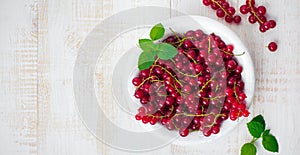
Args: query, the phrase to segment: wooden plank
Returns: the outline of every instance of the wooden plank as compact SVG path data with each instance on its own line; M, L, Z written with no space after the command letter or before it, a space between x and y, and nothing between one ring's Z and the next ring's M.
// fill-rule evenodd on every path
M37 96L37 33L37 7L34 3L34 1L26 1L26 2L14 0L15 1L10 1L2 2L0 8L0 32L1 36L0 43L0 63L1 61L0 70L0 88L1 86L0 95L1 102L0 107L0 138L1 136L0 146L1 154L19 154L20 152L25 155L32 155L37 154Z
M81 121L77 112L73 95L72 81L73 73L73 68L75 61L77 52L86 36L102 19L111 14L110 1L88 0L89 1L79 0L68 0L64 1L39 1L39 21L40 25L39 32L39 104L39 147L38 154L48 155L57 154L70 154L74 155L89 154L106 154L106 151L99 145L99 151L96 146L97 141L88 131Z

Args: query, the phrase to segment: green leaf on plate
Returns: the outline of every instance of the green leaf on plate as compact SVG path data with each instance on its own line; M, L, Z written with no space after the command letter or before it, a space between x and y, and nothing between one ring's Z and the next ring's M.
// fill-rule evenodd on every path
M241 155L256 155L257 150L254 144L250 143L247 143L243 145L241 149Z
M175 57L178 52L176 48L173 46L167 43L160 43L162 44L158 44L156 48L158 57L163 60L167 60L172 58Z
M151 29L150 36L150 38L154 41L160 39L164 36L165 30L164 26L160 23L156 25Z
M264 131L264 128L262 124L258 122L254 121L250 121L252 122L247 123L247 126L250 133L253 137L258 138L259 138Z
M139 71L140 70L144 70L148 68L154 63L155 59L154 60L155 54L154 52L147 52L145 51L141 53L139 57L138 64Z
M155 46L152 40L148 39L139 39L139 45L140 47L143 51L152 52L154 51Z
M264 134L263 137L262 143L264 148L269 151L272 152L278 152L279 150L279 146L276 138L274 138L276 137L272 135L268 133L269 134Z

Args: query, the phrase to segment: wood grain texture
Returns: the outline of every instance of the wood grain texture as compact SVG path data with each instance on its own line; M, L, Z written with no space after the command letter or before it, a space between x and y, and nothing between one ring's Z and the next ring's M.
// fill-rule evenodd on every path
M300 35L298 25L300 25L299 13L300 2L295 0L287 1L280 0L274 1L263 0L256 2L267 6L269 17L278 20L278 28L263 34L259 33L257 25L251 25L244 20L240 26L227 24L223 20L217 19L212 10L203 6L199 0L70 0L13 0L0 2L0 64L0 138L0 155L79 155L83 154L96 155L133 154L114 149L96 140L84 126L76 109L72 83L73 69L78 50L89 33L104 19L114 14L124 10L141 6L158 6L177 10L187 14L208 16L223 23L236 32L248 47L255 65L256 81L256 90L251 111L252 115L263 114L267 122L267 125L277 137L280 143L280 155L299 155L300 136L299 132L300 126L300 119L297 114L300 109L298 102L300 98L299 92L300 84L300 47L299 43ZM251 118L247 118L232 132L217 141L190 145L185 145L175 142L163 148L150 152L140 154L162 154L183 155L216 154L237 155L242 144L251 139L244 124ZM273 40L278 41L279 45L278 53L271 53L263 47ZM126 43L123 39L120 44L116 44L112 50L126 49ZM237 8L243 1L231 1ZM271 154L259 148L258 154ZM135 33L129 36L133 38L139 35ZM114 111L114 107L106 107Z

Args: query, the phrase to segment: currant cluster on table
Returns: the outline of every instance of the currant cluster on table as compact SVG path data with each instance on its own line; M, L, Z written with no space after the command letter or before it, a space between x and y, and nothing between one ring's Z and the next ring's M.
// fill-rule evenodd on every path
M259 28L260 32L264 33L265 32L276 27L276 21L274 20L267 20L266 15L267 9L263 6L258 6L258 8L255 4L255 0L246 0L245 4L240 6L240 9L239 9L242 14L250 14L248 18L249 23L253 24L255 23L259 23ZM236 11L234 7L230 6L230 4L225 0L204 0L202 1L205 6L209 6L213 9L216 10L216 15L220 18L224 18L225 16L225 21L228 23L234 22L238 24L241 22L241 18L239 15L235 15ZM273 42L269 42L268 49L273 52L277 50L277 43Z
M243 68L238 62L233 53L234 48L233 45L226 45L224 41L218 36L214 34L208 35L199 30L194 31L189 31L183 35L178 34L167 37L164 41L172 45L178 49L178 53L173 59L167 60L157 59L150 68L140 71L138 75L131 80L136 89L134 96L139 99L142 106L139 108L135 118L141 121L145 124L149 123L152 125L159 123L163 125L170 130L178 130L180 135L183 137L187 136L190 132L197 131L201 131L204 136L208 136L219 133L222 122L229 118L234 121L243 116L248 118L249 112L247 109L245 100L247 95L244 92L244 83L241 75Z
M237 24L241 22L241 17L239 15L235 15L236 11L234 7L230 6L230 4L224 0L203 0L203 4L206 6L210 6L212 9L216 10L216 15L220 18L224 18L227 23L231 23L233 22L237 23Z
M248 18L249 23L253 24L257 22L258 22L260 26L259 27L260 32L264 33L265 32L276 27L276 23L274 20L270 20L268 21L265 15L266 15L266 9L264 6L260 6L256 7L255 5L255 1L253 0L246 0L246 4L242 5L240 8L240 12L243 14L250 14L250 16Z

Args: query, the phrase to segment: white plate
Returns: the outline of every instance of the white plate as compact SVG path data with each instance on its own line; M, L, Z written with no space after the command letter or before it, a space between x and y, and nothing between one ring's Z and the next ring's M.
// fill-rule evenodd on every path
M247 49L243 43L237 35L231 30L226 26L222 24L215 20L206 17L200 16L181 16L165 21L160 22L165 26L166 30L165 36L171 35L173 33L167 28L172 28L175 32L180 33L184 33L190 30L195 30L200 29L207 34L215 33L216 35L220 36L225 43L234 45L234 54L241 54L242 52L246 52L241 56L236 56L239 64L243 67L242 78L245 84L245 92L247 96L246 100L248 109L250 107L254 93L255 83L254 69L252 60L250 55ZM183 143L195 143L211 141L220 137L231 131L232 129L236 128L239 123L245 118L241 116L238 120L234 121L228 119L223 122L219 134L213 134L209 137L203 136L202 132L194 132L190 133L187 137L179 137L176 142ZM125 72L131 72L127 82L128 84L128 89L131 99L136 103L133 107L133 109L138 109L141 105L139 100L135 99L132 94L134 94L135 88L130 81L139 73L137 66L138 57L141 50L137 48L133 48L134 53L127 55L125 59L128 66L128 62L131 67ZM154 128L148 124L149 125L145 125L148 130L157 129L157 126L162 126L157 124ZM141 38L149 38L150 29L149 31ZM120 71L125 68L120 67ZM165 132L169 132L167 128ZM120 89L119 87L115 89ZM175 130L171 132L176 132Z
M115 22L118 22L124 18L116 18L116 20L106 20L108 22L96 27L89 35L79 51L77 60L74 68L74 89L77 106L83 122L91 133L99 140L115 148L133 151L149 150L165 146L176 138L178 143L198 143L213 140L224 135L238 125L237 121L234 122L227 120L223 123L219 134L205 137L200 133L195 132L184 138L179 138L178 131L170 131L158 124L154 126L149 124L145 125L133 118L137 110L140 105L139 101L133 98L134 88L131 82L132 78L138 73L137 62L140 50L136 45L139 39L146 30L150 30L150 25L141 27L139 29L144 29L143 33L137 32L139 37L134 39L129 39L123 35L124 33L137 30L138 28L133 28L128 25L115 26ZM253 97L255 81L254 72L252 61L247 49L239 38L229 28L214 20L205 17L197 16L181 16L162 22L165 27L170 27L178 32L185 32L189 30L201 29L207 33L214 33L218 35L227 43L235 45L235 52L246 51L244 55L237 57L239 63L243 66L244 70L242 74L245 85L245 92L248 97L246 100L249 108ZM108 36L120 31L122 26L128 28L112 40L105 39L112 37ZM120 47L128 44L133 49L127 51ZM119 42L112 43L114 40L121 39L125 37L123 44ZM128 141L130 138L135 140ZM136 14L134 11L130 14ZM104 30L110 30L109 32Z

